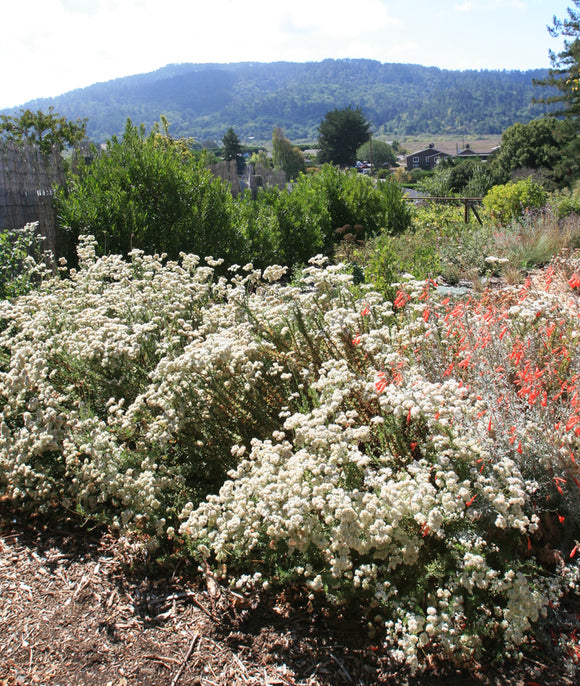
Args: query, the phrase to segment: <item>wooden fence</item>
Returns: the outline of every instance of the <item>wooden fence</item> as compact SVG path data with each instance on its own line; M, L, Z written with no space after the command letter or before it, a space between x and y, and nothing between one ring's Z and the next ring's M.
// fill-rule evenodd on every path
M482 221L477 210L477 206L482 205L483 201L483 197L474 197L476 198L465 197L445 196L441 197L431 196L419 194L415 195L407 194L404 200L417 203L424 203L431 202L455 205L464 204L464 219L465 223L469 223L469 212L472 211L479 224L482 225Z
M0 142L0 230L19 228L30 222L39 222L38 233L44 237L43 249L50 250L55 254L59 253L60 243L57 231L56 214L53 205L54 186L65 184L64 169L60 152L55 147L50 155L43 155L36 147L18 145L9 141Z

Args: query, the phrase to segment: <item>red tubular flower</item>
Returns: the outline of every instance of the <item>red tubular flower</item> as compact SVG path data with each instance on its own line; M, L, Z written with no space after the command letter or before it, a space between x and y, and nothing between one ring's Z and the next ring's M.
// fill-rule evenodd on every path
M396 296L396 298L394 302L394 306L397 308L401 308L402 307L408 302L409 298L409 296L402 290L398 290Z

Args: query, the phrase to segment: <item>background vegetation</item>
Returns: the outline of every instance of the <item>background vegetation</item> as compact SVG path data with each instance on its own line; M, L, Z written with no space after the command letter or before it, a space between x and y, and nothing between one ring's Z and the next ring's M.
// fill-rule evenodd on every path
M94 159L71 172L69 186L58 193L57 206L62 228L76 237L87 231L95 236L100 254L115 253L127 254L135 247L150 253L165 253L174 260L182 251L218 255L230 265L241 260L263 267L276 263L291 266L305 262L316 253L331 255L342 233L351 234L356 229L359 239L381 232L398 233L410 226L410 209L399 186L390 180L378 184L354 171L344 173L328 164L312 176L300 173L291 190L274 188L262 189L255 199L247 192L234 199L227 183L213 176L207 168L205 159L183 147L180 141L154 130L148 134L128 121L122 139L112 138L105 151L94 150ZM280 132L276 132L276 161L285 164L302 158L302 152L288 146Z
M318 126L325 113L334 108L340 109L356 103L368 118L376 134L394 136L429 133L435 136L449 133L471 135L499 134L516 121L526 122L543 114L549 105L531 103L534 92L533 79L546 78L547 70L520 71L450 71L413 65L381 63L369 60L325 60L318 63L243 63L226 65L204 64L170 65L153 73L123 78L77 90L55 98L38 100L26 104L25 108L47 110L50 105L69 119L88 118L87 133L92 140L99 143L122 133L127 117L145 124L148 131L163 113L171 123L172 134L177 137L192 137L212 148L232 125L243 141L270 141L273 127L280 126L291 140L315 141ZM16 115L16 110L5 110L5 114Z

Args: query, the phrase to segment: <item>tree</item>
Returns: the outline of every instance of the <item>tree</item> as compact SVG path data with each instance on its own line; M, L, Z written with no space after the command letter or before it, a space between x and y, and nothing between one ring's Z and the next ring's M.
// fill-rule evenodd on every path
M553 16L553 26L548 28L550 35L554 37L565 36L563 51L556 53L550 51L551 68L546 79L534 82L536 85L555 88L561 92L538 100L547 103L562 103L563 107L553 114L562 115L568 118L577 118L580 114L580 0L572 0L576 8L567 8L568 17L562 21Z
M553 114L563 116L570 124L566 141L562 148L561 161L559 165L559 177L570 185L580 174L580 139L578 135L580 126L580 0L573 0L575 8L567 8L568 17L563 20L553 17L553 26L547 28L552 37L565 36L563 51L556 53L550 50L550 58L552 66L546 79L534 82L537 85L554 88L560 92L538 100L544 103L558 103L563 106Z
M266 169L272 169L272 159L268 155L267 150L262 149L253 153L249 160L249 164L254 165L254 167L258 166L258 165Z
M19 143L30 143L39 147L41 151L46 154L50 152L55 144L61 152L67 146L74 146L86 138L87 119L77 118L75 123L54 112L52 105L46 114L39 110L35 113L28 109L20 111L20 116L0 115L0 137L9 140Z
M343 109L335 109L326 113L318 128L319 134L318 143L320 151L318 160L322 163L329 162L342 166L353 166L356 161L356 151L370 136L370 124L359 107L354 109L350 106Z
M505 183L519 170L526 169L530 174L534 174L549 186L561 186L569 182L570 170L563 157L565 149L576 136L569 122L558 120L552 117L539 118L526 124L516 123L504 131L500 150L487 162L499 183Z
M245 165L242 152L242 147L239 138L232 127L230 127L222 139L223 151L223 158L227 161L235 160L238 174L242 173Z
M357 159L363 161L372 161L373 167L395 166L396 162L396 155L392 146L384 141L374 140L372 142L368 141L358 148L357 153Z
M288 180L293 180L301 173L306 172L306 166L303 153L298 147L293 146L291 142L285 137L280 127L275 127L273 131L272 141L273 149L273 162L275 167L279 167L284 171Z

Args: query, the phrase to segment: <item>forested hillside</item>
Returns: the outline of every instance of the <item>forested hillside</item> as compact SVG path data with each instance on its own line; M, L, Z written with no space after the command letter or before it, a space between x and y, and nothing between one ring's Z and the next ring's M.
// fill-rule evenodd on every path
M256 141L270 140L273 126L280 126L291 140L314 140L320 120L328 110L349 105L360 106L371 122L376 133L390 135L442 134L455 133L470 135L499 134L516 121L526 122L542 114L546 108L530 103L535 93L532 79L545 77L545 70L519 71L452 71L407 64L398 64L359 60L327 60L316 63L285 63L187 64L169 65L155 72L100 83L55 97L27 102L21 107L46 110L49 106L69 118L88 117L88 134L94 141L103 141L121 132L127 119L150 126L164 113L170 122L172 136L191 136L198 140L219 140L231 125L245 142L252 138ZM18 109L3 111L11 115Z

